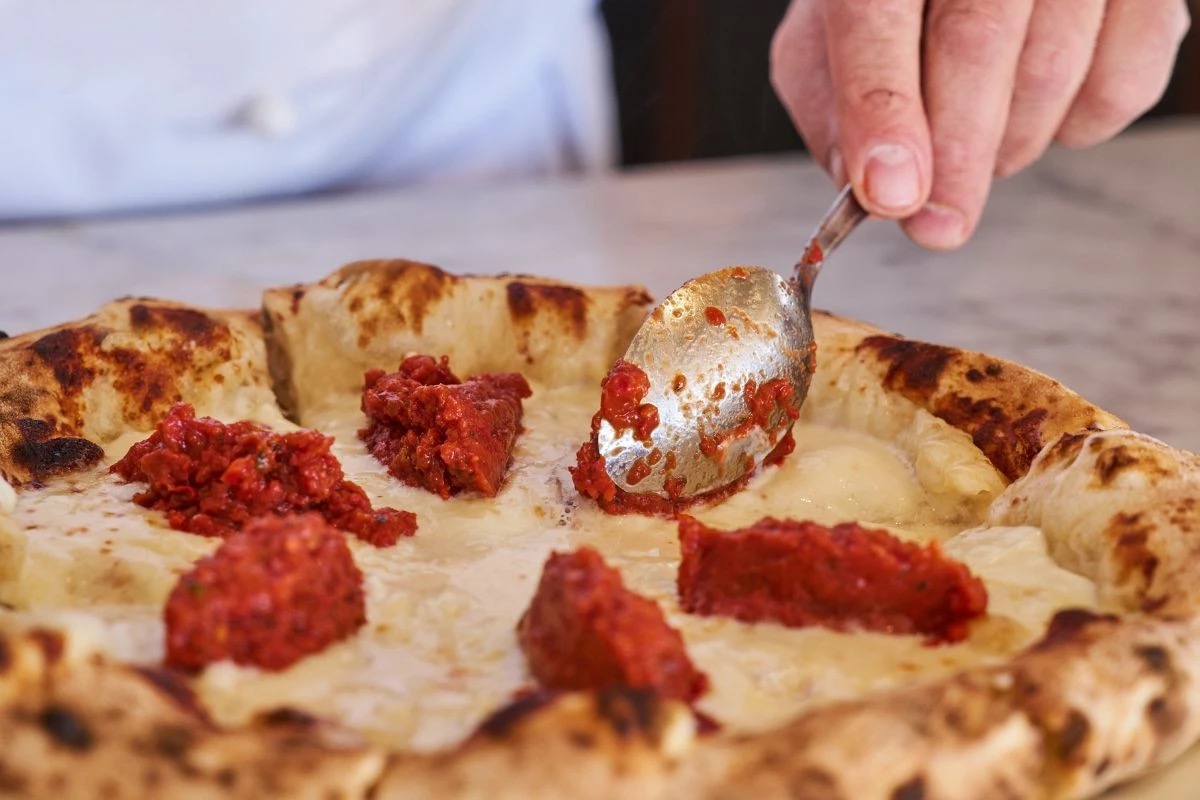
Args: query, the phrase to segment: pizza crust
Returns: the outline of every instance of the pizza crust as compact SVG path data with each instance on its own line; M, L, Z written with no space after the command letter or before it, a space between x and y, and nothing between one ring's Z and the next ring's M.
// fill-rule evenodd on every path
M266 291L263 304L275 389L285 411L299 423L331 393L360 393L364 371L384 365L391 370L409 352L433 352L447 356L459 375L518 370L532 381L564 384L598 382L623 350L649 309L650 297L638 287L586 288L529 276L457 276L423 263L401 260L359 262L347 265L319 283Z
M267 376L265 350L258 314L206 311L176 303L144 299L125 299L106 305L94 315L74 323L0 340L0 461L0 477L15 486L63 473L81 453L91 456L90 467L101 457L96 450L131 430L149 431L173 404L185 398L202 413L218 408L249 417L261 405L276 405Z
M219 731L207 720L185 684L169 672L125 667L98 660L79 644L66 642L60 633L37 629L0 637L0 795L7 797L87 797L300 798L363 797L380 775L386 756L334 727L306 716L279 712L236 731Z
M107 782L154 765L172 796L317 796L329 789L344 797L565 795L607 797L892 797L1086 796L1177 756L1200 735L1200 617L1197 613L1196 533L1200 528L1200 460L1135 433L1046 376L991 357L884 335L872 327L821 313L816 319L819 369L805 413L888 434L915 428L926 415L943 420L976 444L1003 478L972 473L994 525L1040 525L1058 562L1093 579L1114 616L1062 611L1041 640L1003 665L970 668L957 675L820 707L765 735L696 735L686 708L633 693L577 694L523 701L497 715L458 749L426 755L384 754L327 725L284 715L238 730L217 730L157 677L95 657L63 659L44 632L0 634L0 788L33 797L59 786L98 793ZM82 437L103 444L128 428L148 429L175 399L235 410L272 399L271 381L284 407L301 423L327 391L355 392L364 369L413 349L445 350L463 373L517 368L539 377L598 381L645 313L649 299L638 289L587 290L535 279L454 277L412 261L353 264L318 284L266 293L263 316L270 357L253 316L194 311L155 301L123 301L82 322L0 343L0 377L20 388L0 400L0 468L14 485L36 478L13 454L21 418L42 419L56 437ZM114 348L129 348L162 370L152 396L132 385ZM145 752L163 723L188 731L184 756ZM60 727L81 719L96 747L79 748ZM206 338L177 323L180 311L215 331ZM47 357L47 337L67 345Z

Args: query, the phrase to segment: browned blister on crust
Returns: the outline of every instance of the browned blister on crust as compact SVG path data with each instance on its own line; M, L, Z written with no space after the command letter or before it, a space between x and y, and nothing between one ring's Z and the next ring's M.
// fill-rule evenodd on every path
M394 759L374 794L379 800L472 797L520 800L531 797L612 798L661 798L693 796L680 793L682 769L690 754L696 726L692 713L683 703L656 698L653 694L630 690L610 690L589 694L536 695L516 701L492 716L473 737L452 753L429 756L400 756Z
M258 316L242 312L211 312L163 301L129 299L111 303L85 320L0 341L0 475L14 485L43 480L96 464L103 456L102 446L130 430L150 430L172 405L184 398L200 407L253 408L255 404L272 404Z
M319 283L268 291L263 299L273 373L279 398L290 415L303 423L306 413L332 394L360 392L363 374L373 368L394 369L403 357L415 352L448 355L458 374L468 376L484 372L519 372L528 379L553 384L597 383L620 355L648 309L649 297L638 288L582 288L542 278L518 276L477 277L452 275L430 265L406 260L360 262L346 266Z
M1042 448L1067 433L1125 427L1121 420L1091 404L1053 379L1021 365L980 353L888 335L870 326L817 311L814 321L820 348L818 352L818 380L835 378L840 366L851 361L866 369L884 390L902 396L967 434L1009 481L1023 475Z
M988 521L994 525L1028 524L1043 528L1052 556L1059 563L1096 581L1103 602L1115 611L1186 615L1200 614L1200 456L1174 449L1149 437L1125 429L1063 436L1035 460L1029 472L994 501Z
M266 715L238 731L220 731L207 720L182 680L170 673L111 664L94 655L52 652L44 632L0 635L0 796L16 798L72 797L301 798L362 797L378 777L384 762L384 754L363 744L351 734L301 714L278 713Z

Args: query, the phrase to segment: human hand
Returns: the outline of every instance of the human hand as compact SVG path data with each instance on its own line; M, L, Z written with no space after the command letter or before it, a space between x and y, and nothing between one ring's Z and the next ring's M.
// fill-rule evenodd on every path
M772 43L771 66L773 85L811 151L840 184L849 179L863 205L876 216L902 220L902 228L917 243L935 249L953 249L966 242L977 224L994 176L1009 176L1034 162L1054 140L1068 147L1088 147L1112 137L1153 105L1165 90L1180 42L1190 23L1184 0L794 0Z

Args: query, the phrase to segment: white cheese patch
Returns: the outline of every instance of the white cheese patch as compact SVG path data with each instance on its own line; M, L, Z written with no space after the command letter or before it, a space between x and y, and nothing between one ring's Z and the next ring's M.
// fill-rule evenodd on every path
M509 478L497 499L462 497L446 501L388 477L356 435L365 422L354 397L314 414L307 422L337 439L334 448L349 478L363 486L374 503L415 511L420 526L416 536L382 550L349 538L357 562L367 575L368 623L357 635L278 674L223 663L211 666L198 677L198 689L217 721L236 725L260 711L286 705L333 717L388 745L427 751L454 745L531 681L514 632L550 552L590 544L621 570L629 587L657 601L684 636L692 659L712 679L712 691L699 704L732 731L768 729L810 706L1001 657L1036 638L1055 607L1095 604L1090 584L1052 564L1035 529L958 532L979 522L978 506L1002 484L968 438L929 416L897 443L815 421L796 426L797 450L782 467L767 469L726 502L694 513L713 526L743 526L767 515L835 524L853 520L917 540L937 539L986 579L993 605L963 644L929 647L919 638L792 628L683 614L674 596L679 547L674 523L658 518L606 515L575 493L568 472L598 400L596 389L534 386ZM37 490L21 490L13 515L16 529L0 536L0 578L8 571L0 600L36 616L64 606L94 605L111 653L124 660L153 663L162 659L161 605L180 573L218 542L166 529L160 517L129 502L136 488L97 472ZM109 447L109 462L140 437L129 437ZM290 428L277 417L264 422Z

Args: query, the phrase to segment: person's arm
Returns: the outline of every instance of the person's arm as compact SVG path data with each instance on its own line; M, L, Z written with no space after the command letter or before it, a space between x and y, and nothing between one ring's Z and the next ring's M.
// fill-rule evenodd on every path
M850 180L860 201L876 216L897 219L914 242L936 249L953 249L966 242L977 225L994 176L1009 176L1034 162L1054 140L1068 147L1088 147L1115 135L1153 105L1166 88L1179 45L1190 23L1185 0L794 0L771 45L773 84L812 153L840 183Z

